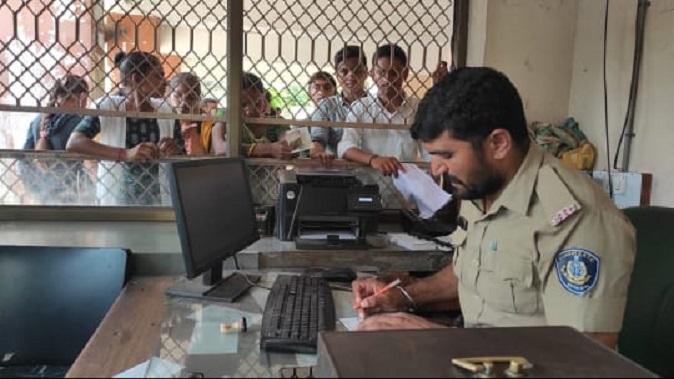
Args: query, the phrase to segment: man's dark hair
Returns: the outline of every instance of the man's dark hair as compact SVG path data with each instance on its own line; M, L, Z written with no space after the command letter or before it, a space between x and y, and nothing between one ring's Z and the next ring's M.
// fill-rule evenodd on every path
M364 51L360 46L348 45L341 49L335 54L334 59L335 67L339 66L340 63L347 59L356 58L360 59L360 63L365 67L367 67L367 59Z
M244 72L242 78L242 86L244 91L253 88L263 93L265 92L265 89L261 79L256 75L248 72Z
M330 82L335 89L337 85L336 81L332 75L324 71L319 71L311 75L307 85L311 86L314 82L318 80L322 80Z
M378 60L382 58L389 58L393 57L401 62L403 66L407 66L408 59L406 53L398 45L394 44L387 44L378 47L372 59L373 67L376 67Z
M136 74L144 77L150 73L154 69L161 68L161 63L158 57L148 52L136 51L128 53L121 52L116 54L114 60L115 66L119 68L121 75L121 79L124 84L127 84L133 74Z
M411 131L412 137L428 143L438 137L447 130L452 138L471 142L477 149L494 129L505 129L510 133L515 144L522 149L527 148L530 140L521 99L516 88L505 75L491 68L462 68L452 72L431 88L421 101Z

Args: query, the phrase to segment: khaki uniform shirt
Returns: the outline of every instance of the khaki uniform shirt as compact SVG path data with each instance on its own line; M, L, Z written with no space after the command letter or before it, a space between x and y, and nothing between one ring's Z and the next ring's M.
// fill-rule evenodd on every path
M466 327L563 326L571 326L583 332L618 332L621 328L629 283L636 249L634 229L601 189L585 173L567 168L557 159L543 152L533 143L518 172L487 213L482 212L482 201L462 201L460 214L466 221L466 230L459 229L454 236L457 247L454 258L454 271L459 280L459 296Z

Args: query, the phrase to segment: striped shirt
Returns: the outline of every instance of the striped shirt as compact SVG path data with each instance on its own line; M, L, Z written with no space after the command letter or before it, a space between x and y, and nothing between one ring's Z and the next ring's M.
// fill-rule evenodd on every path
M312 114L311 121L320 121L345 122L352 106L345 99L342 94L340 94L323 99L316 110ZM321 143L329 153L337 154L337 147L343 135L343 128L321 127L311 127L311 133L312 141ZM363 97L370 97L367 94Z

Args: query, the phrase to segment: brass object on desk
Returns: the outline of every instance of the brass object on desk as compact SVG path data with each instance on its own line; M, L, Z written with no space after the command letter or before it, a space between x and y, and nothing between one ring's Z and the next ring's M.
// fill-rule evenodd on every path
M524 357L474 357L470 358L458 358L452 359L452 364L466 370L485 377L493 377L494 365L500 363L508 363L509 367L503 372L507 377L514 378L519 378L525 376L525 370L533 369L533 365Z

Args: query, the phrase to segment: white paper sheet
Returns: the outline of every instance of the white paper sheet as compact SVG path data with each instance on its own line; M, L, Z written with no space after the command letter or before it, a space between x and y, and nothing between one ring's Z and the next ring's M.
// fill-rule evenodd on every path
M162 359L153 356L148 363L147 371L143 377L150 378L174 378L179 376L183 370L183 367L179 364Z
M148 378L171 377L177 377L181 372L183 367L177 364L155 357L150 360L141 363L133 367L114 376L114 378Z
M344 326L348 331L354 331L357 329L360 322L360 318L358 317L351 317L347 318L340 318L339 320Z
M144 378L150 361L145 361L133 367L114 376L114 378Z
M415 202L419 210L421 218L426 219L430 218L436 212L451 200L452 196L446 192L434 181L432 177L413 164L403 164L405 172L400 171L398 177L393 179L394 184L406 200Z

